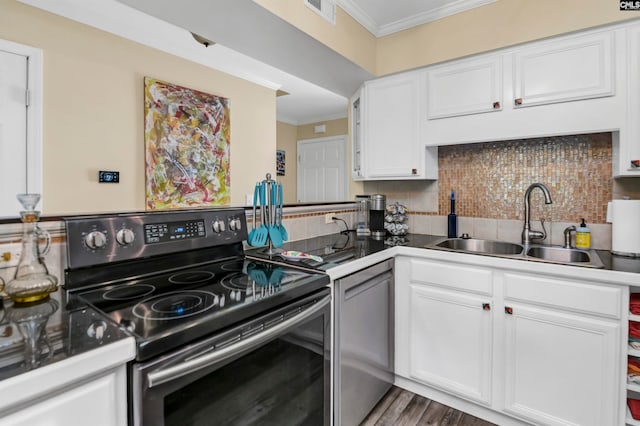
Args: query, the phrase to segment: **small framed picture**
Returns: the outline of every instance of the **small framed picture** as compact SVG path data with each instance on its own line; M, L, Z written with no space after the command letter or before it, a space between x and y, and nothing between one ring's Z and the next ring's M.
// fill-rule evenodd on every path
M276 153L276 166L277 176L285 176L285 166L286 162L285 155L285 150L277 150Z

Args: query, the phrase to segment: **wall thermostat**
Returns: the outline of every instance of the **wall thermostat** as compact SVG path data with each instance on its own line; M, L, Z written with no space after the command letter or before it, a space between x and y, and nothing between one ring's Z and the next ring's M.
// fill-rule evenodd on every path
M99 183L119 183L119 172L117 171L99 171Z

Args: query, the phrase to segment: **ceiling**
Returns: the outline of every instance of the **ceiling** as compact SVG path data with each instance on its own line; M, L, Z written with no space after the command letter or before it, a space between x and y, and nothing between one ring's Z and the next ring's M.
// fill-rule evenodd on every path
M22 2L208 66L289 94L277 98L277 120L298 125L346 117L348 99L363 82L375 76L270 12L251 0L55 0L17 0ZM350 14L372 33L381 35L410 27L497 0L335 0L337 4ZM206 47L194 41L191 32L217 43Z
M393 1L385 0L335 0L338 5L374 35L379 37L403 30L461 12L497 1L498 0L397 0Z

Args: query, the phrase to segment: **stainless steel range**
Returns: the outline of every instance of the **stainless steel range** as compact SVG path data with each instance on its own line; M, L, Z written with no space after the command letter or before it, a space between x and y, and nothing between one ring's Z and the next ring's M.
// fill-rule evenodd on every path
M130 425L249 425L253 424L326 425L330 423L330 297L328 276L244 258L243 241L247 238L244 209L220 209L88 216L67 218L68 260L65 287L70 297L91 305L132 335L137 340L137 358L129 367L130 395Z

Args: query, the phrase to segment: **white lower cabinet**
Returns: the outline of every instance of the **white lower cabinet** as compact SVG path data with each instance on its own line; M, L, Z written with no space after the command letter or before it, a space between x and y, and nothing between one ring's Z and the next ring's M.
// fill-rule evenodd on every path
M521 304L511 305L512 314L507 315L505 322L505 335L504 410L539 424L550 425L568 425L595 426L619 424L616 420L619 400L618 394L617 353L619 353L620 329L619 323L581 315L562 312Z
M135 341L131 336L69 357L64 359L3 380L0 386L0 426L127 426L127 362L135 358Z
M409 326L409 373L412 378L450 391L479 403L489 405L491 401L492 321L491 311L483 310L482 306L487 303L487 298L455 291L431 288L427 285L410 283ZM453 326L466 323L465 327Z
M508 269L481 267L454 262L399 256L396 261L396 373L398 377L409 380L429 395L432 388L460 398L462 405L470 401L491 413L491 420L495 422L496 416L503 416L505 424L567 425L596 426L621 424L621 344L624 332L622 325L623 287L585 280L567 279L550 275L518 273Z
M48 397L10 415L5 416L0 419L0 426L84 426L88 425L97 426L121 426L127 424L126 375L126 369L124 365L100 376L91 378L87 382L66 387L59 390Z

